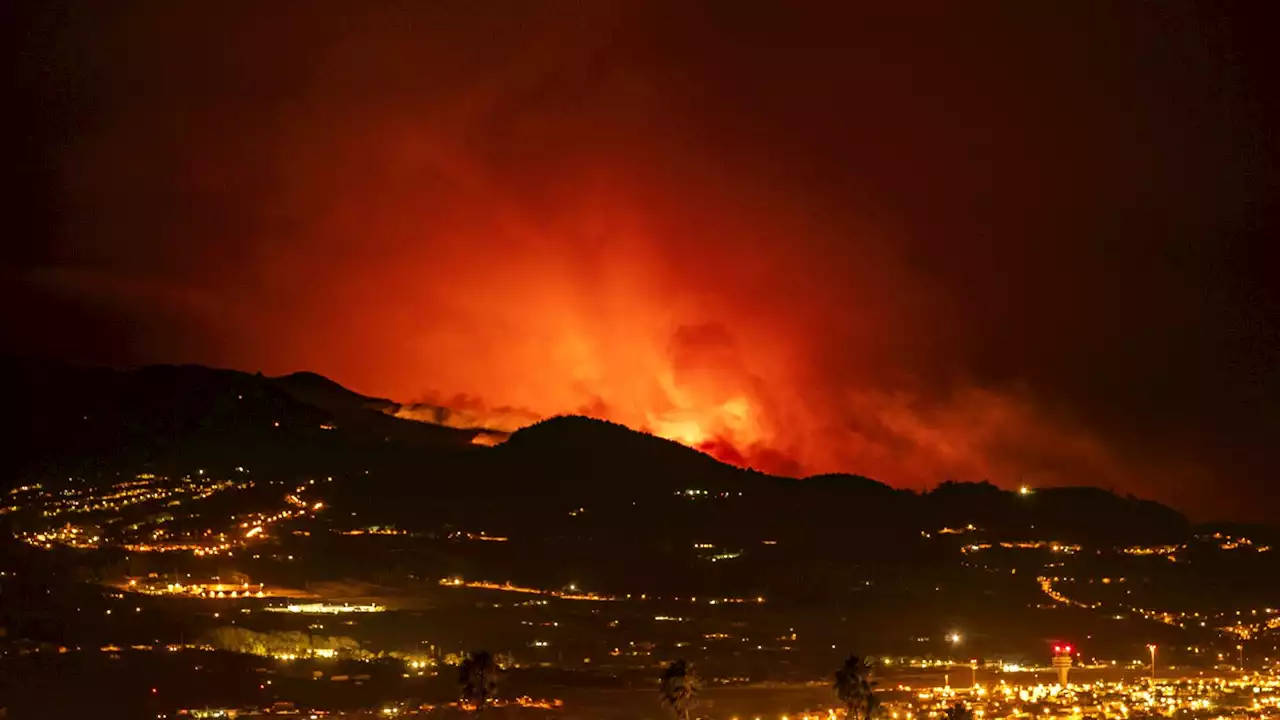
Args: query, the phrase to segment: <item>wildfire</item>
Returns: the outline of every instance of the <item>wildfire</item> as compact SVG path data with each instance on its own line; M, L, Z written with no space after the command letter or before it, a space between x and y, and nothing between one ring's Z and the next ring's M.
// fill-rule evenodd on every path
M707 442L709 438L707 434L696 420L672 420L653 419L651 423L650 429L654 435L678 442L693 447L697 447Z

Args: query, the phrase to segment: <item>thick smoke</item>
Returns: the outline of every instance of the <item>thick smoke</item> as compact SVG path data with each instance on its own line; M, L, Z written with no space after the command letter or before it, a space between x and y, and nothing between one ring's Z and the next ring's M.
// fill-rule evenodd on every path
M1108 450L1094 435L1046 417L1025 389L994 390L969 385L930 397L903 389L852 387L830 397L826 389L805 387L793 377L764 378L750 370L750 351L742 349L724 323L677 326L652 370L617 379L631 397L593 395L588 401L568 391L561 403L546 405L543 413L507 407L488 409L479 398L464 396L403 407L399 416L465 428L488 428L508 433L548 415L578 413L619 422L692 446L725 461L771 473L794 476L852 470L902 485L924 489L944 479L997 479L1006 483L1062 484L1123 482L1126 475ZM588 382L577 389L591 395L601 388Z
M481 429L510 433L541 420L543 416L531 410L506 406L489 407L483 400L475 396L461 394L448 398L428 397L413 403L398 406L393 414L397 417L463 429Z
M1192 271L1219 259L1213 223L1232 209L1208 203L1230 187L1235 130L1188 13L1134 8L1102 24L1087 11L983 17L968 3L947 19L888 11L857 19L691 3L361 3L341 12L272 2L243 15L228 2L76 6L48 45L49 103L64 103L65 136L56 142L58 246L16 280L51 305L88 305L125 339L130 362L197 361L278 373L307 367L369 394L420 401L407 417L507 431L542 416L585 412L673 438L738 464L794 475L845 470L916 488L949 478L1105 485L1170 499L1194 485L1175 433L1198 416L1242 417L1216 377L1221 324ZM1152 249L1180 232L1186 257Z

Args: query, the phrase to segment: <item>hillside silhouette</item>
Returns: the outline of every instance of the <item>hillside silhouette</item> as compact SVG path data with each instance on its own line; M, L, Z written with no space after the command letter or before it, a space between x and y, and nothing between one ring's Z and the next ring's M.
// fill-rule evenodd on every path
M1047 598L1036 578L1048 568L1080 578L1127 577L1123 590L1086 584L1071 589L1134 604L1154 598L1183 607L1211 607L1229 585L1235 598L1264 600L1279 591L1274 552L1228 552L1214 533L1251 537L1259 545L1275 542L1275 529L1231 523L1194 525L1173 508L1087 485L1008 490L988 482L943 481L921 493L852 474L781 477L729 465L695 449L611 422L576 416L553 417L520 429L495 448L472 443L478 432L393 417L396 402L359 394L313 372L278 377L195 366L158 366L122 371L7 358L2 376L15 439L0 481L6 487L37 481L52 487L72 477L114 483L145 471L175 477L204 469L210 476L264 479L255 492L220 496L220 512L236 515L296 479L334 478L317 486L326 507L305 536L287 539L309 559L290 570L309 581L361 579L397 585L406 593L431 592L445 576L500 580L553 588L581 582L604 592L714 597L765 597L779 613L789 608L831 632L845 632L849 607L874 620L867 631L889 643L918 618L962 616L972 623L1005 628L1024 638L1039 631ZM1077 609L1053 616L1062 633L1114 634L1114 616ZM371 527L396 528L391 546L342 534ZM1177 547L1178 561L1125 551L1157 546ZM509 539L503 542L470 542L477 534Z
M905 538L942 528L972 525L1001 538L1050 537L1064 542L1123 543L1175 541L1193 531L1185 516L1163 505L1088 486L1041 488L1026 497L985 482L942 482L924 494L903 490L857 475L829 474L800 479L780 477L727 465L698 450L608 421L578 416L558 416L527 426L493 449L471 444L477 432L393 417L395 401L361 395L315 373L301 372L278 377L198 366L154 366L122 371L7 357L3 362L3 378L18 442L3 471L6 483L47 472L134 471L144 467L252 466L290 475L377 471L385 487L368 486L368 493L420 498L425 507L468 508L515 520L532 510L573 505L607 507L680 500L662 519L667 527L747 524L813 546L847 537Z

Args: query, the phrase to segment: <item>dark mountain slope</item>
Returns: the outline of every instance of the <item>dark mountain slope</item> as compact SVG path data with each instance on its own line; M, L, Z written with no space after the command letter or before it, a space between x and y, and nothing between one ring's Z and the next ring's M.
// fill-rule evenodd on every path
M976 526L992 538L1038 538L1087 543L1173 542L1188 537L1192 528L1182 515L1164 506L1087 487L1041 489L1024 496L984 483L943 483L923 496L853 475L824 475L796 481L733 467L686 446L608 422L575 416L551 418L517 431L506 444L488 450L469 443L476 432L395 418L382 412L394 402L360 395L312 372L275 377L195 366L157 366L125 371L7 358L0 367L9 413L20 420L11 432L15 450L6 456L3 476L10 483L29 473L75 473L110 467L139 472L146 463L268 468L287 474L336 474L376 469L386 485L368 490L394 498L405 509L391 508L407 522L431 508L453 508L517 524L553 521L579 507L590 508L601 529L634 531L644 522L696 534L698 527L724 527L751 536L771 535L813 545L860 538L903 539L948 527ZM628 522L618 522L608 508L640 507Z
M273 384L300 401L310 404L336 414L354 412L364 410L374 410L380 412L394 411L400 405L390 399L369 397L353 391L326 377L310 371L301 371L270 379Z
M333 471L367 461L368 454L440 448L467 448L474 433L393 418L361 403L358 395L326 380L292 378L283 382L256 374L194 366L151 366L128 371L72 366L36 360L8 358L0 362L0 389L12 417L21 419L12 426L13 451L6 454L0 473L7 483L34 472L77 474L120 466L133 471L148 463L210 464L226 468L238 466L273 467L301 472ZM320 398L323 406L307 402Z
M635 492L668 494L688 490L713 492L742 491L744 485L778 484L780 479L727 465L695 449L614 423L578 416L561 416L542 421L518 431L494 450L495 460L508 470L521 473L528 481L541 483L547 488L559 488L590 492L609 492L628 487Z

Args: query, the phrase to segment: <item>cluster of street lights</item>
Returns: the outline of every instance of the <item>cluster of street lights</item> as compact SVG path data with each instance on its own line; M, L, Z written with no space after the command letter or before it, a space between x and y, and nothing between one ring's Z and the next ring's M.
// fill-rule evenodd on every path
M1147 644L1146 647L1150 654L1150 676L1153 680L1156 675L1156 658L1158 645L1154 644ZM952 631L946 635L946 639L953 647L958 645L963 641L963 637L958 631ZM1065 653L1069 655L1072 651L1071 645L1063 646L1059 645L1054 647L1054 654ZM1240 666L1243 667L1243 644L1238 644L1236 648L1240 655ZM976 660L970 660L971 666L976 668Z

